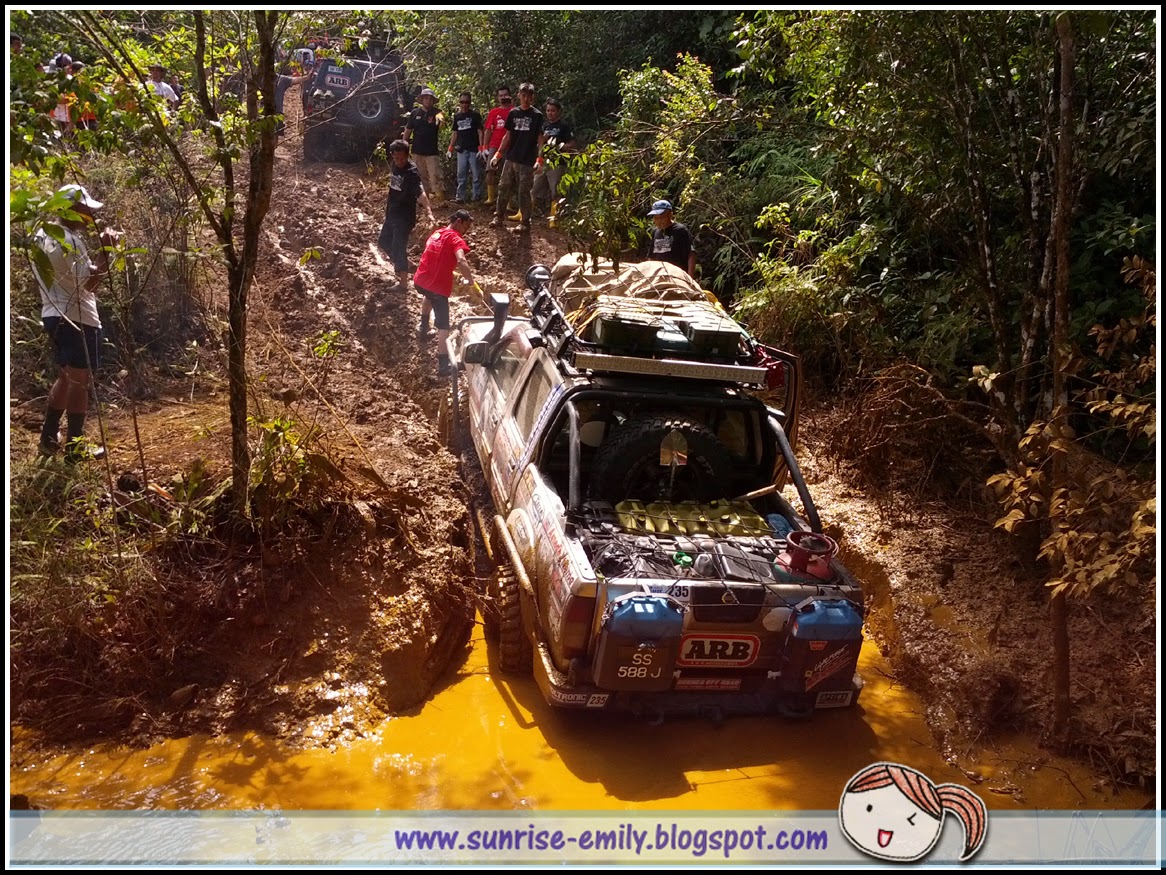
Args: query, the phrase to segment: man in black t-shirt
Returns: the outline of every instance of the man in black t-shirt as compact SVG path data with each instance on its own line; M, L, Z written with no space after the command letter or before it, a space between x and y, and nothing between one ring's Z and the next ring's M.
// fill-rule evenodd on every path
M657 260L669 262L685 270L691 275L695 275L696 256L693 250L690 232L685 225L673 221L673 206L668 200L657 200L647 215L653 219L654 226L649 260Z
M479 201L482 196L482 180L486 149L484 128L481 115L471 108L472 99L469 92L463 92L459 97L459 108L453 119L453 131L446 157L453 157L455 150L457 154L457 189L455 199L458 204L465 203L467 196L467 178L472 175L472 201Z
M563 156L576 151L575 135L570 125L563 119L560 101L552 97L545 102L545 118L542 134L542 147L540 155L536 162L535 174L532 189L532 196L536 210L540 216L549 213L553 220L557 211L559 195L559 184L566 168L566 160Z
M441 163L439 153L438 135L439 129L444 120L443 114L436 109L436 95L430 88L423 88L419 96L420 106L415 106L411 111L405 124L405 140L411 144L412 152L421 175L425 191L437 201L441 200L443 188Z
M416 164L410 160L408 142L400 139L391 143L389 150L391 157L389 187L385 216L378 240L379 247L389 255L396 273L396 282L388 291L405 291L407 287L410 271L407 249L410 234L416 223L418 203L425 209L430 228L437 225Z
M533 106L535 91L533 84L528 82L519 87L519 106L511 110L506 119L506 133L497 152L491 160L491 166L496 168L505 162L498 192L495 217L490 224L501 226L512 190L517 186L519 210L520 230L529 230L533 213L531 193L535 163L541 152L541 136L544 120L543 114Z

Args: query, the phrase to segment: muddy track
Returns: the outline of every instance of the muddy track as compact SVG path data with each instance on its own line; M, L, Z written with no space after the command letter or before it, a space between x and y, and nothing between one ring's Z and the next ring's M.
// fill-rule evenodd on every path
M252 617L256 628L232 639L241 652L235 669L208 673L203 683L217 691L198 697L179 722L184 729L224 730L258 722L265 730L310 744L337 744L386 715L420 705L435 681L465 648L474 609L486 587L485 570L476 558L469 520L470 494L455 459L438 440L437 418L449 381L437 377L435 341L417 338L421 297L414 291L387 291L396 280L392 265L376 245L387 188L386 165L303 164L297 139L288 138L277 151L276 186L249 310L252 401L263 416L285 415L302 424L322 423L332 455L367 494L370 467L384 483L362 506L295 560L255 569L260 577L285 576L282 604ZM470 206L478 220L469 236L472 267L482 289L521 298L519 283L530 262L556 260L563 245L545 226L526 236L491 228L487 208ZM485 313L482 302L462 288L451 299L451 320ZM311 350L327 332L334 332L340 352L325 363ZM410 259L415 266L430 228L421 224L411 238ZM435 216L445 218L455 205L434 205Z
M954 754L1000 730L1039 735L1049 712L1045 666L1048 657L1046 603L1037 572L1016 561L1007 539L992 531L990 508L955 509L857 490L828 450L829 433L840 426L829 409L807 410L801 458L828 531L840 541L846 561L867 587L870 630L904 681L925 696L938 742ZM353 430L384 477L434 499L427 515L440 518L445 500L463 508L471 496L459 478L456 461L439 447L435 420L448 384L436 377L434 348L415 339L421 298L414 292L386 292L395 272L375 244L385 198L385 165L302 164L294 137L280 145L269 237L272 246L262 262L252 316L258 348L268 323L293 340L302 368L310 367L310 340L323 331L338 330L348 347L327 383L325 396L350 418ZM1136 699L1148 680L1144 661L1129 653L1115 625L1097 623L1095 608L1083 607L1074 616L1076 678L1085 691L1078 719L1091 735L1104 736L1110 711ZM488 207L470 205L477 221L469 235L471 264L482 288L520 300L523 276L531 263L553 264L567 249L563 236L537 222L530 235L491 227ZM483 304L464 290L455 290L450 319L486 313ZM409 253L414 265L430 228L417 226ZM1137 621L1138 606L1120 606L1111 616L1116 623ZM1122 665L1121 675L1104 689L1092 679L1106 676L1106 664ZM441 221L457 206L447 201L433 210ZM275 389L289 376L273 366ZM301 256L311 249L320 255L301 264ZM1146 716L1126 721L1144 728Z
M436 376L435 345L417 340L420 297L413 291L387 291L396 274L376 244L386 197L386 164L304 164L293 132L278 145L274 192L249 310L249 349L253 413L289 417L302 428L317 425L352 486L293 549L269 546L188 569L191 582L222 576L214 585L215 620L198 652L168 672L166 690L143 690L140 714L96 721L112 732L133 721L124 739L142 744L165 736L255 728L304 745L338 745L369 730L386 715L420 707L462 653L490 572L470 523L474 497L483 491L468 449L457 459L442 446L437 419L449 382ZM848 415L823 402L804 409L799 458L827 531L841 545L843 561L865 585L868 632L893 663L896 679L923 696L937 744L955 761L1002 731L1038 741L1049 717L1047 600L1038 570L1017 562L1008 538L992 530L992 508L978 504L955 508L890 489L862 488L836 452ZM1157 691L1153 647L1154 591L1141 604L1096 602L1072 608L1073 674L1080 754L1119 778L1152 775ZM138 424L152 476L162 482L200 456L222 473L230 468L222 382L211 373L141 417ZM567 249L562 235L537 222L529 235L490 227L491 210L474 204L470 262L482 289L521 299L523 276L531 263L553 264ZM118 463L135 468L134 433L124 412L110 409L107 444ZM459 287L451 300L451 320L486 313L483 303ZM324 361L312 349L327 332L336 332L339 354ZM417 226L409 250L414 265L431 227ZM40 412L14 407L13 418L35 430ZM433 209L442 220L456 207L447 201ZM18 434L31 448L35 434Z

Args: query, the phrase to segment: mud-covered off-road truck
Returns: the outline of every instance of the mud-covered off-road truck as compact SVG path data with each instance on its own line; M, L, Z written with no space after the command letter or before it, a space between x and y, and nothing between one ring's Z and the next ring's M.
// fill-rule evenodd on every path
M608 263L584 268L579 256L566 256L551 270L536 264L527 272L527 318L513 316L506 295L491 295L493 315L462 320L450 336L451 386L441 422L454 448L471 440L496 512L478 515L487 550L499 564L484 617L503 671L533 672L545 700L556 706L649 713L783 713L794 716L855 703L863 685L856 671L865 610L860 586L836 558L837 545L826 535L793 453L801 377L797 357L759 344L683 271L658 261L627 266L616 273ZM784 494L792 489L802 512Z
M355 42L335 57L319 57L312 80L303 87L304 160L308 162L331 159L345 161L366 159L380 142L398 138L413 97L406 84L405 68L402 56L383 41L370 41L362 45Z

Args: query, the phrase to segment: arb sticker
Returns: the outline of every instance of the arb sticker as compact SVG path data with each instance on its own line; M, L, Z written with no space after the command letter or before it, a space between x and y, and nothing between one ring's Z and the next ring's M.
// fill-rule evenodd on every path
M682 639L680 656L677 661L679 665L689 667L727 667L738 668L748 666L755 661L760 644L759 638L751 635L725 635L715 636L687 635Z

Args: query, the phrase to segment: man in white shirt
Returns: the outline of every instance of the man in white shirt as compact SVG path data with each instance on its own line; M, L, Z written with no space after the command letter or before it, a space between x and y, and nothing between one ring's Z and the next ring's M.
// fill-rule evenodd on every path
M168 82L164 81L165 69L162 65L154 64L149 66L150 80L149 85L155 93L166 98L171 109L176 109L179 103L179 99L177 94Z
M103 452L87 450L83 437L91 379L99 359L101 322L98 315L96 291L109 266L104 251L98 250L97 263L91 260L84 232L96 222L93 211L102 207L81 185L69 184L57 191L72 202L72 211L78 218L62 218L63 239L59 240L42 228L37 231L33 242L45 253L52 275L42 275L41 269L34 270L41 292L43 325L52 342L59 371L48 397L39 448L41 455L52 456L60 449L59 427L62 416L66 418L66 462L73 463L87 457L98 458ZM113 238L103 233L101 242L106 243Z

